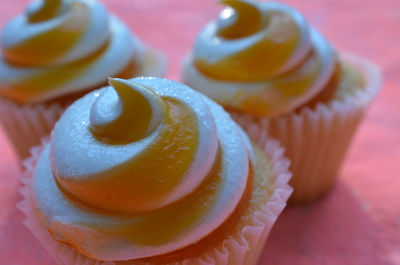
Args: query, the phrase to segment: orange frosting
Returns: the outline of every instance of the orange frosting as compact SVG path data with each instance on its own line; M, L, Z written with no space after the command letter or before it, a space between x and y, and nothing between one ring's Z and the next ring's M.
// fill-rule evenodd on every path
M33 67L48 65L52 64L57 59L62 56L68 51L77 43L84 33L88 26L89 10L84 4L76 3L70 6L70 10L66 20L58 22L48 30L33 36L13 46L7 48L3 48L3 55L6 61L11 64L20 66ZM42 8L33 13L28 14L30 24L40 23L45 20L54 19L55 15L63 16L60 13L62 5L59 1L46 0L42 6Z
M221 153L215 162L213 170L209 174L201 185L192 193L183 200L181 200L174 204L152 212L143 214L129 215L130 217L134 217L134 221L120 222L112 226L101 227L98 223L84 224L95 229L101 229L107 234L113 235L120 234L137 244L152 246L160 245L179 238L181 234L185 232L187 228L194 226L196 223L200 223L202 219L210 210L217 199L218 195L221 191L221 184L223 176L221 169Z
M302 96L318 77L321 69L320 65L321 65L318 57L312 50L307 57L304 62L293 70L277 78L272 78L269 80L271 85L278 89L279 91L285 98ZM253 113L259 115L266 116L275 109L285 103L278 100L272 101L268 99L268 95L262 92L243 96L245 99L240 104L242 108L247 110L249 113ZM267 104L268 100L271 104Z
M110 110L110 112L115 111L120 112L118 117L110 122L98 122L92 119L90 129L95 138L107 144L127 144L144 138L154 131L159 126L162 121L162 117L159 114L154 120L154 116L152 105L150 104L150 100L156 105L158 111L167 111L165 104L159 96L149 89L136 83L135 85L137 89L132 89L132 84L129 84L110 78L109 82L118 94L121 105L116 105L115 108L121 108L116 110L114 108ZM101 95L96 101L92 108L92 112L97 112L102 108Z
M300 30L294 20L287 14L278 11L270 12L264 17L261 10L255 5L246 1L226 0L221 2L230 6L235 9L222 19L228 19L236 14L237 18L233 24L219 30L217 37L221 38L227 42L237 39L248 37L255 34L259 34L257 41L246 49L233 54L215 62L208 62L201 59L195 60L196 67L207 76L216 79L235 81L262 81L275 75L283 66L293 53L299 42L301 35Z
M2 92L5 95L19 102L28 102L33 97L39 96L43 93L50 91L56 87L64 84L82 75L84 75L88 68L90 68L108 47L109 43L108 43L94 54L84 59L64 65L52 67L38 74L27 77L10 86L10 89ZM115 76L118 77L122 76L122 73ZM131 60L131 64L135 64L133 60Z
M36 23L51 19L56 17L62 10L61 10L63 6L63 1L61 0L47 0L38 5L29 11L28 9L28 19L30 23Z
M45 100L63 95L86 90L105 84L108 76L129 78L133 77L140 69L141 57L143 53L141 43L135 39L125 26L117 19L109 15L103 6L96 1L82 0L42 0L30 4L25 12L12 20L5 27L3 34L2 56L0 63L0 71L4 72L0 77L0 95L22 103L30 103ZM18 31L14 36L13 31ZM123 53L126 58L121 58Z

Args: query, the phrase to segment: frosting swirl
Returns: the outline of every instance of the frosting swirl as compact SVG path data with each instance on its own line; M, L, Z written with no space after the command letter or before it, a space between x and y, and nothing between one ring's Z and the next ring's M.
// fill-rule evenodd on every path
M34 177L34 198L38 212L46 226L58 240L68 243L89 257L104 260L121 260L142 258L168 253L194 243L206 236L223 223L232 213L242 198L251 178L252 151L248 138L220 107L203 96L178 83L163 79L147 78L137 78L131 80L111 79L109 87L90 93L68 108L55 127L50 144L44 150L39 159Z
M308 101L324 88L332 75L336 60L334 52L330 45L315 29L310 27L299 12L283 4L271 2L262 3L244 0L225 0L221 2L230 6L223 10L217 20L210 23L201 31L196 40L192 57L188 59L183 70L183 79L193 87L212 97L225 106L259 115L277 115L292 110Z
M7 23L2 32L1 38L2 54L0 58L0 95L4 96L23 103L32 103L91 88L103 84L109 76L125 76L132 77L141 65L143 60L144 48L138 39L132 35L125 25L114 16L110 16L102 4L94 0L36 0L29 5L24 13L19 15Z

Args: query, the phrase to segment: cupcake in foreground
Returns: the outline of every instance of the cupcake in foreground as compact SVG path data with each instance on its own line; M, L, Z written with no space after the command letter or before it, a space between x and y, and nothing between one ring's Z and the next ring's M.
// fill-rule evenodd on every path
M204 264L255 265L270 229L284 207L291 190L287 183L290 177L288 170L289 162L282 155L283 151L277 141L266 138L261 148L252 145L247 136L222 108L204 96L181 84L164 79L152 78L136 78L131 80L111 79L109 87L91 92L71 105L64 113L53 130L50 142L33 151L33 157L26 162L27 168L22 178L25 185L21 190L24 198L19 207L27 216L25 223L59 264Z
M69 104L89 91L106 85L108 77L130 78L145 75L158 76L163 75L166 69L166 60L159 52L143 45L139 39L130 32L126 25L116 17L109 14L102 4L94 0L39 0L31 3L23 13L10 20L4 27L1 34L0 75L0 119L21 158L28 156L31 147L40 143L40 138L48 134L63 111Z
M341 164L355 131L367 108L379 90L380 84L379 70L371 63L359 57L345 53L337 54L334 49L316 29L310 26L299 12L283 4L272 2L259 2L240 0L224 0L223 3L229 6L221 12L219 18L206 26L199 34L195 42L193 52L183 61L182 78L185 83L210 97L225 107L233 117L249 134L255 142L261 137L251 133L252 128L256 127L269 133L273 137L279 139L286 150L286 155L291 161L291 170L294 174L290 182L295 191L289 201L300 203L308 202L326 193L335 181Z

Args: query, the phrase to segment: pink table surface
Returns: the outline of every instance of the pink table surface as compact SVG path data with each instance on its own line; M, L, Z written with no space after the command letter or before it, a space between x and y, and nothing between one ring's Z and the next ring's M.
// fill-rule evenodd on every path
M399 111L400 99L400 0L383 0L379 1L365 0L312 0L304 1L286 0L302 12L331 41L339 48L365 55L380 65L384 75L384 87L368 114L355 139L340 174L340 179L332 191L322 200L305 207L291 207L285 210L274 227L261 258L259 265L286 264L312 265L321 264L342 264L357 265L400 264L400 116ZM119 15L143 41L161 49L166 53L170 64L168 77L179 81L180 62L192 45L195 36L205 23L216 16L220 8L214 0L191 1L185 0L157 0L147 1L109 0L104 3L115 13ZM0 264L14 265L45 265L54 263L46 252L22 224L23 216L14 206L20 198L17 192L17 176L20 171L13 152L3 133L0 129ZM27 1L23 0L6 1L2 0L0 4L0 28L10 18L19 12Z

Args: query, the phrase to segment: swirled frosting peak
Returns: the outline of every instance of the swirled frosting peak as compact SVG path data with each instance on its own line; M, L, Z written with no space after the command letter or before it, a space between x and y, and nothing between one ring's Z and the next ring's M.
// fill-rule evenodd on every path
M211 167L211 161L201 161L198 155L214 150L214 157L216 148L215 142L217 138L215 128L198 128L197 116L187 105L172 99L164 99L147 87L134 82L118 79L110 79L110 86L97 95L89 110L88 123L82 128L86 133L90 133L89 138L82 139L82 144L87 143L94 158L88 158L86 154L76 155L74 159L68 159L62 158L68 150L61 146L70 141L65 138L65 130L55 129L52 144L53 171L59 183L68 193L89 205L100 209L117 212L133 212L156 209L183 197L202 181L203 176L197 172L197 167L202 166ZM96 158L100 159L105 156L109 156L108 162L96 166ZM78 158L81 164L88 161L92 166L85 168L76 164ZM201 141L201 149L199 143L205 136L199 134L199 129L207 134L208 142ZM76 138L79 132L72 131L72 137ZM122 144L125 153L120 155ZM121 159L116 163L115 158Z
M196 89L201 91L225 106L258 115L276 115L292 110L309 100L319 92L329 80L332 75L335 63L335 55L330 45L315 29L310 27L302 15L292 8L281 3L267 2L258 2L250 0L223 0L222 3L230 6L223 10L218 18L207 25L199 34L195 42L193 53L189 60L189 65L185 64L183 74L184 81Z
M243 199L246 190L251 184L252 151L248 139L241 130L220 107L200 94L178 83L163 79L147 78L137 78L132 80L110 79L110 86L90 93L68 108L56 125L50 143L41 154L34 178L34 195L37 208L47 227L58 240L66 242L88 256L104 260L132 259L159 255L173 251L196 242L213 231L229 217Z
M202 71L216 78L240 81L260 81L278 75L297 64L305 55L310 44L306 22L301 16L290 16L284 9L269 3L265 5L251 1L233 0L225 0L221 2L230 6L221 12L218 20L201 33L196 43L194 52L196 65Z
M113 143L120 144L133 142L144 138L154 131L160 124L163 120L165 115L165 105L160 97L151 90L141 85L130 82L120 79L109 79L110 84L113 88L108 89L114 89L118 96L118 101L110 100L110 93L102 93L96 100L91 108L90 117L90 128L92 133L98 140Z
M218 22L220 26L218 33L220 36L226 39L235 39L245 37L253 34L258 32L262 28L263 24L263 19L262 15L260 11L257 7L247 3L233 0L222 0L221 3L225 4L230 6L230 8L226 8L221 14Z
M24 12L8 22L2 30L1 39L2 52L0 58L0 95L25 103L31 103L46 100L69 93L78 92L106 83L107 77L112 76L133 76L142 63L144 51L142 45L136 37L132 35L125 25L114 16L110 16L104 6L95 0L36 0L27 6Z

